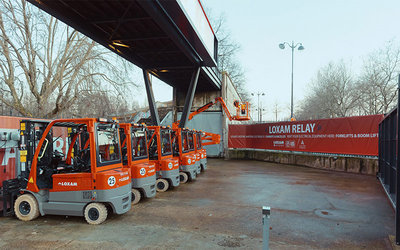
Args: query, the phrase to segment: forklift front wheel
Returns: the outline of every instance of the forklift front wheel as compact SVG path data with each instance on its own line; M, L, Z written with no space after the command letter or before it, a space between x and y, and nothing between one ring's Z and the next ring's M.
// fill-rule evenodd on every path
M107 213L107 209L105 205L101 203L91 203L87 205L84 211L84 217L88 224L96 225L100 224L106 220L108 212Z
M157 179L156 183L156 187L158 192L164 192L168 190L169 184L167 180L163 179Z
M183 172L181 172L179 173L180 177L180 183L186 183L188 181L188 177L187 173Z
M132 192L132 205L134 205L138 203L139 203L139 202L141 199L141 192L140 194L139 190L133 188L131 194Z
M15 202L14 211L18 219L22 220L23 221L29 221L35 219L39 216L39 209L37 201L33 195L29 194L23 194L17 198Z

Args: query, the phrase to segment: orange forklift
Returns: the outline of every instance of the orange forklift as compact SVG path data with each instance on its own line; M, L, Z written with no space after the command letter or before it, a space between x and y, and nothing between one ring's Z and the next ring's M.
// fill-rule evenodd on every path
M122 215L131 209L131 177L129 169L123 169L121 158L118 130L118 124L111 120L103 119L85 118L83 119L62 119L50 121L40 120L21 120L20 125L20 139L19 143L20 161L20 173L18 177L4 182L5 186L9 187L7 196L16 201L12 203L15 214L21 221L29 221L46 214L76 216L83 216L89 224L99 224L106 220L109 211ZM65 136L69 145L65 148L66 153L53 149L53 143Z
M201 166L200 162L201 158L201 154L200 153L196 151L196 139L195 135L196 131L194 130L190 130L188 134L188 137L189 145L194 145L191 147L189 147L189 151L194 155L195 155L196 159L195 164L197 168L197 174L198 176L201 172Z
M175 187L179 186L180 180L179 165L179 161L173 157L172 151L171 134L172 130L168 127L162 126L148 126L150 138L148 144L149 159L151 163L155 164L157 181L156 182L156 190L159 192L163 192L167 191L169 187Z
M124 168L130 168L132 177L132 204L137 204L141 199L141 197L151 198L156 195L156 177L155 164L149 162L149 159L147 145L147 136L148 128L143 124L143 125L127 123L120 123L120 140L122 144L121 149Z
M193 136L190 134L191 130L184 128L183 129L179 128L173 128L172 138L173 144L173 151L174 159L177 159L179 161L180 177L180 182L185 183L189 180L195 180L197 176L198 171L198 167L196 163L196 156L194 153L194 145Z
M202 137L204 134L203 132L199 131L195 131L194 135L195 137L195 151L198 156L200 156L200 161L199 159L201 171L205 171L207 168L207 154L206 149L203 148L202 141Z

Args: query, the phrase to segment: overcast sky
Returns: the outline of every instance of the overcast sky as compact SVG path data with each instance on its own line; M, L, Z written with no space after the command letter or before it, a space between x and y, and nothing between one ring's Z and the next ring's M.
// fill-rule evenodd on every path
M285 41L289 42L293 41L303 43L305 50L301 51L295 51L294 60L294 86L295 106L307 94L309 83L319 69L332 61L343 59L350 64L354 74L359 74L363 61L370 52L385 46L385 42L395 39L400 44L400 0L336 0L332 1L310 0L289 0L285 1L253 0L249 1L239 0L201 0L208 15L216 17L224 13L226 20L226 25L232 36L242 47L237 57L246 71L247 87L251 92L263 91L266 95L260 99L263 103L265 119L271 120L275 117L273 113L273 103L278 102L281 108L280 118L290 116L290 91L291 53L290 49L280 50L278 44ZM165 101L172 98L170 87L162 83L155 83L155 96L157 100ZM256 97L252 102L257 103Z

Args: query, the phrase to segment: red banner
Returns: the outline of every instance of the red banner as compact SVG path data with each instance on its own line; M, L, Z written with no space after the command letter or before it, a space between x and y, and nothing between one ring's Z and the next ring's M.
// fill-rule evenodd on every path
M378 156L378 125L383 118L383 115L371 115L369 116L361 116L340 118L302 121L288 122L270 123L246 125L229 125L228 144L229 148L247 148L277 150L296 151L326 153Z

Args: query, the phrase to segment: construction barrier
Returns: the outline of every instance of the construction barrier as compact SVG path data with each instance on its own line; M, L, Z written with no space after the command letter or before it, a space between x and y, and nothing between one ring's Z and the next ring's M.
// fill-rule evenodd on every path
M378 156L378 126L384 115L371 115L369 116L360 116L329 119L299 121L242 125L229 125L228 144L228 148L248 148L272 150L297 151L304 152L357 155Z

